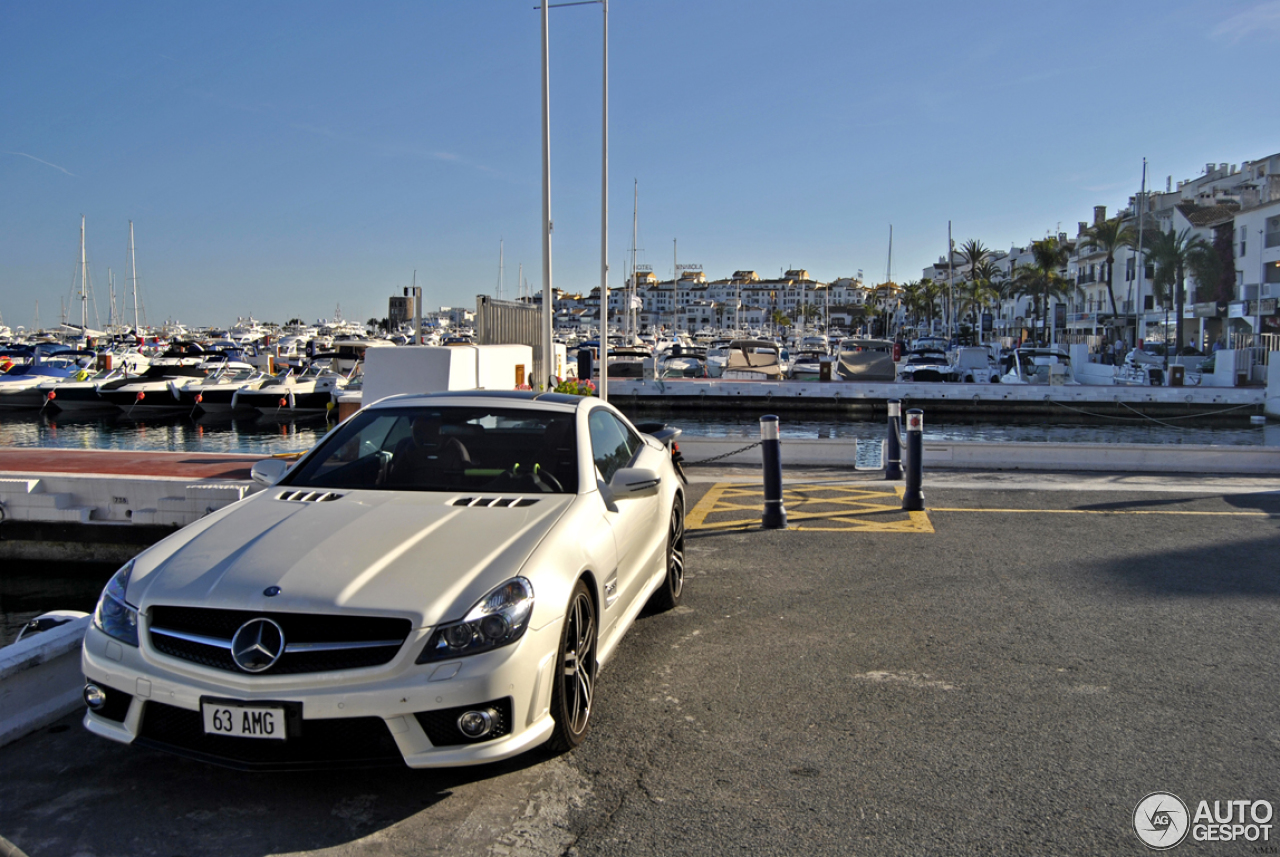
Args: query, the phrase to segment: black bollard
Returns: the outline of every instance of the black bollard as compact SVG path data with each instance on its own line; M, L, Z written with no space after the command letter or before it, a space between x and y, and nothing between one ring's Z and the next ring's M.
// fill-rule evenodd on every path
M593 376L593 356L590 348L584 346L577 351L577 375L580 380L590 381Z
M919 409L912 409L907 411L905 486L902 511L925 511L922 489L923 468L922 463L922 445L923 411Z
M903 479L902 453L900 441L900 416L901 404L899 400L889 400L887 404L888 410L888 425L885 468L885 480L890 481L899 481Z
M762 518L762 529L785 529L787 525L785 508L783 503L782 470L780 454L779 423L777 415L767 415L760 418L764 490L764 504Z

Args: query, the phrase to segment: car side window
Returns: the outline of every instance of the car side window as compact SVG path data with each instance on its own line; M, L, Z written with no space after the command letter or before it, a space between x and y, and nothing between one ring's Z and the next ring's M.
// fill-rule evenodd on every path
M618 469L627 465L632 459L640 443L640 438L612 414L602 409L595 409L589 415L589 427L593 459L604 481L609 482Z

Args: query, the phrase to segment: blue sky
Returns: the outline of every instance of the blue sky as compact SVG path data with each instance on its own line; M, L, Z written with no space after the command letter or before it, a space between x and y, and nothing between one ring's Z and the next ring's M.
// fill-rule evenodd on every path
M499 239L505 242L507 296L515 295L519 263L536 290L540 284L540 16L531 0L421 0L409 3L10 3L0 39L0 314L11 325L53 324L74 286L80 214L86 215L90 271L105 323L108 266L124 289L129 219L136 224L139 281L149 320L226 325L242 314L280 322L292 317L379 317L416 270L428 305L468 305L497 288ZM889 224L894 226L894 278L912 279L944 251L949 219L957 242L975 238L1001 249L1089 219L1095 203L1120 208L1137 189L1144 155L1152 185L1196 176L1207 162L1236 162L1280 152L1280 121L1272 91L1280 37L1280 0L1127 0L1123 3L927 2L612 0L610 7L610 285L620 286L631 237L633 179L639 182L640 261L669 277L675 238L682 263L700 262L712 278L746 267L767 274L798 266L825 280L863 270L870 281L885 276ZM599 285L601 9L585 6L551 10L553 285L574 291Z

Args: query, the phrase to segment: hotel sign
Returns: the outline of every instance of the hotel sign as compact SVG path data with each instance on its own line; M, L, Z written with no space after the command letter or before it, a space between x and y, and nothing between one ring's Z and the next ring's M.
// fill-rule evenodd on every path
M679 264L676 266L677 270L688 271L702 271L703 265L696 263L691 263L687 264Z

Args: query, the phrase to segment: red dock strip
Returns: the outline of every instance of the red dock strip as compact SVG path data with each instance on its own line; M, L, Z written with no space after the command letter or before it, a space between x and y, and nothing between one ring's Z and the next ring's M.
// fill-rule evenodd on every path
M268 456L263 455L107 450L83 450L31 448L0 449L0 472L17 473L53 473L108 474L130 476L152 476L195 479L249 480L251 465Z

